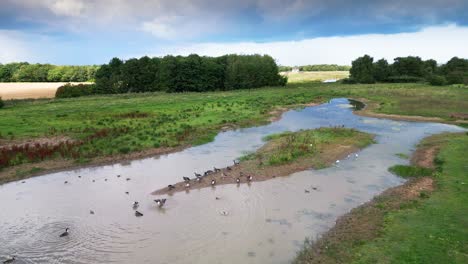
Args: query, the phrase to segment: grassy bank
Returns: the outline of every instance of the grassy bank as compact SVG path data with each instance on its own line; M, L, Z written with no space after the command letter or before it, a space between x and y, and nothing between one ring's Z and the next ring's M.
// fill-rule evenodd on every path
M193 180L191 182L190 188L186 188L185 182L179 182L175 184L173 189L163 188L153 193L159 195L209 187L211 186L211 180L216 180L216 185L231 184L242 184L248 182L263 181L277 177L290 175L295 172L302 171L310 168L314 168L318 169L328 167L336 161L373 143L373 135L351 129L334 127L336 128L322 128L311 130L303 130L296 132L290 132L272 135L266 138L266 144L254 153L242 157L240 164L222 169L218 172L207 174L201 181ZM252 180L248 180L247 176L252 176Z
M465 154L468 143L468 134L463 134L445 134L433 136L425 139L420 145L416 154L428 154L415 165L420 166L426 166L428 157L432 154L431 165L436 168L430 177L413 177L405 185L388 190L367 204L355 209L350 213L337 221L337 225L320 240L313 243L308 242L296 258L295 263L468 263L468 195L468 170L466 166L468 159ZM411 169L398 170L404 174L410 170L412 175L415 171Z
M14 153L14 158L9 158L7 167L14 167L8 174L14 173L19 164L60 159L76 161L80 163L91 163L98 157L113 157L157 149L180 147L208 142L222 129L256 125L268 122L272 115L282 113L274 110L289 108L312 102L325 102L331 98L342 97L365 98L375 106L372 111L379 113L411 115L440 118L447 122L453 122L452 113L462 113L468 109L468 89L457 87L437 87L420 84L389 84L355 85L308 83L297 83L282 87L271 87L259 89L222 92L169 94L164 93L130 94L86 97L73 99L53 99L14 101L6 101L6 107L0 110L0 143L4 152L6 146L17 146L27 140L31 140L27 152L23 149L19 150L20 154ZM31 148L36 142L42 142L41 148ZM38 169L47 169L47 167L37 164ZM0 175L0 180L5 173L5 169ZM48 143L47 147L42 146L44 142Z

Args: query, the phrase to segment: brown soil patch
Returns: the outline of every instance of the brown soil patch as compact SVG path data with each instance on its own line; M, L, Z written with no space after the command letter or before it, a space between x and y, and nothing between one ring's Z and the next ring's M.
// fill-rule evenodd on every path
M350 154L359 150L356 146L332 144L326 146L322 152L317 157L309 158L301 158L289 164L274 166L264 166L261 160L257 159L244 161L237 165L222 169L218 173L213 173L205 177L199 182L194 179L193 175L186 175L191 178L190 187L186 188L184 180L172 185L176 188L170 190L166 187L153 192L154 195L160 195L169 194L196 189L211 187L211 180L216 179L216 185L233 184L237 184L235 179L240 178L240 184L251 183L246 180L248 175L252 176L252 182L263 181L278 177L288 176L295 172L303 171L310 168L322 168L331 165L335 160L343 158ZM203 174L202 171L197 173ZM264 147L268 148L268 144Z
M411 163L418 166L422 167L431 168L435 168L434 160L439 150L440 149L436 146L433 146L429 147L421 147L416 150L413 154L411 159Z
M74 140L66 136L58 136L54 137L46 137L38 138L23 140L4 140L0 139L0 150L10 148L14 146L21 147L22 147L29 144L32 147L37 144L44 145L46 144L51 146L58 145L63 142L67 142L68 141L73 142Z

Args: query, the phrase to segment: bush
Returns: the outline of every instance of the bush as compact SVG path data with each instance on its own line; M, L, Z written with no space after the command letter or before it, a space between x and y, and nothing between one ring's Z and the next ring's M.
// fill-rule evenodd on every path
M394 83L410 83L423 82L424 80L424 78L412 76L408 76L404 75L402 76L391 76L387 78L387 82Z
M389 168L389 171L401 177L406 178L413 177L417 177L430 176L434 172L432 169L415 166L400 165L396 165Z
M341 83L346 84L355 84L358 82L353 78L349 77L349 78L342 79L341 82Z
M4 103L1 97L0 98L0 109L4 107Z
M93 84L84 84L72 85L68 83L58 88L55 95L56 98L67 98L78 97L82 96L91 95L95 93L95 85Z
M431 75L433 76L429 77L429 80L428 80L431 85L437 86L441 86L447 84L447 81L444 76L438 75Z

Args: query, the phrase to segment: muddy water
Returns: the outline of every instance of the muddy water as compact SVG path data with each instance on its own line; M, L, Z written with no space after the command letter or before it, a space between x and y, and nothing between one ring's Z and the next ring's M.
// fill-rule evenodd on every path
M388 188L403 182L386 171L389 166L409 162L394 155L398 153L410 154L418 140L431 134L447 131L455 132L463 130L455 126L431 123L414 123L362 117L352 115L352 107L346 99L336 99L327 104L286 112L280 120L269 125L220 133L212 143L194 147L178 153L121 164L56 173L27 180L26 183L16 182L0 186L0 258L9 254L17 254L18 263L287 263L292 259L306 237L315 237L332 227L336 218ZM156 208L152 191L181 180L183 176L193 176L193 172L231 165L233 159L262 145L262 137L283 131L336 125L351 127L377 135L377 143L327 169L302 171L287 177L237 186L227 185L181 193L170 196L164 209ZM132 201L139 201L143 217L135 218ZM63 238L58 237L66 227L70 227L70 236Z

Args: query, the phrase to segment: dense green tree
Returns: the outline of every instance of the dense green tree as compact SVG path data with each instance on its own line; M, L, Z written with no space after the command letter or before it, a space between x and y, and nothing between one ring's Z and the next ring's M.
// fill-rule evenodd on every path
M422 61L420 57L410 56L407 57L399 57L395 58L392 67L395 75L400 76L425 77L425 69L424 62Z
M451 58L446 64L441 67L441 71L444 76L449 84L468 84L468 59L463 59L456 57Z
M368 55L364 55L364 56L358 58L352 62L352 67L350 70L350 77L357 82L362 83L374 83L375 81L374 75L373 58Z
M381 59L376 62L375 62L373 66L374 68L373 70L375 81L379 82L383 82L387 80L387 79L391 74L391 69L388 63L385 59Z

